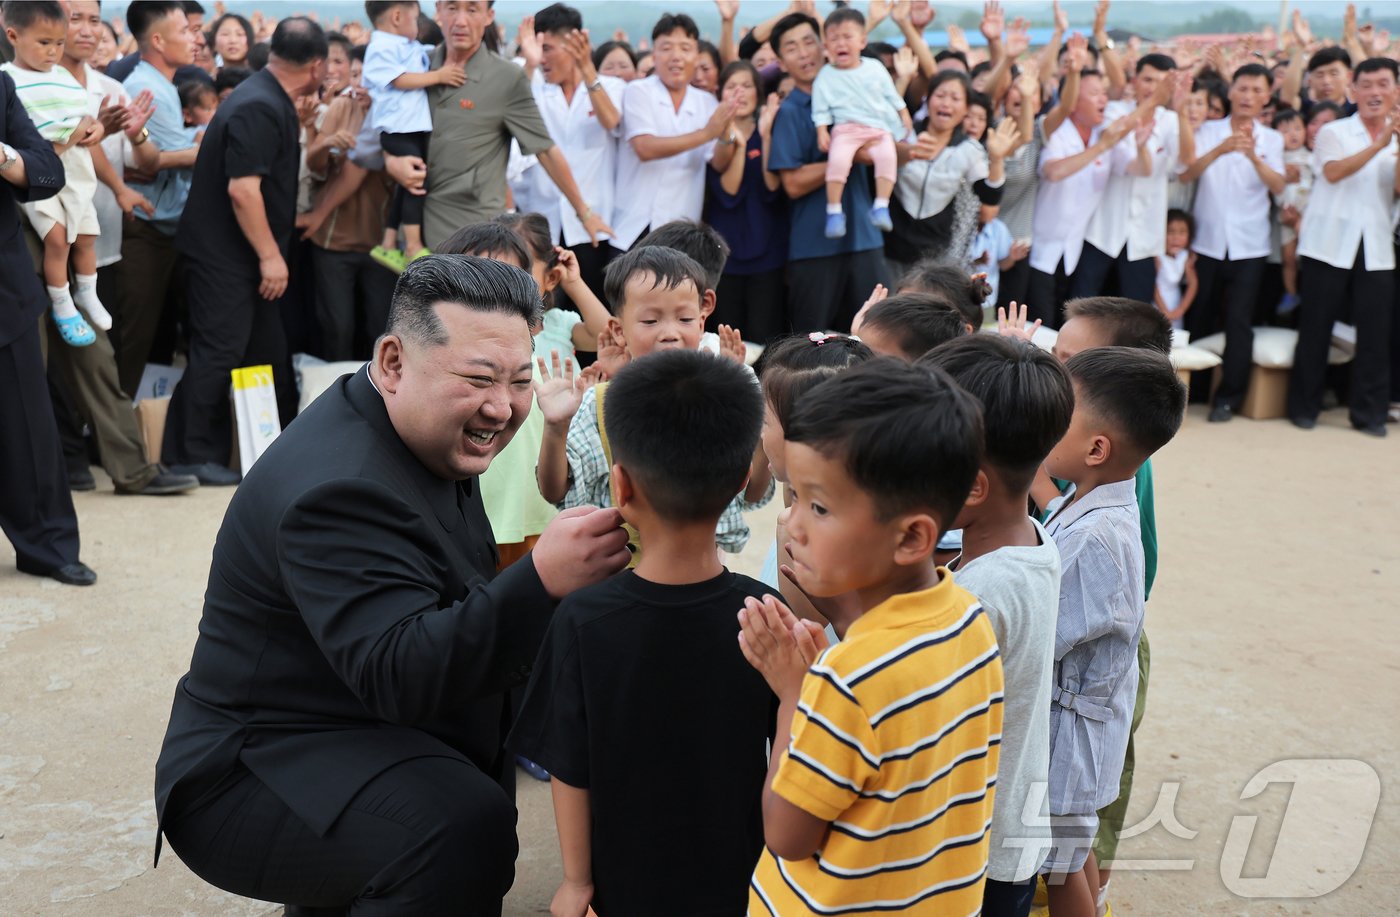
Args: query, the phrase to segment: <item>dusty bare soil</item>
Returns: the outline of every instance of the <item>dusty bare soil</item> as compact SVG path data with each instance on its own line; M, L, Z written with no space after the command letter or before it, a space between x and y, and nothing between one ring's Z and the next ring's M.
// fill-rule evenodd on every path
M1149 703L1138 746L1138 775L1129 824L1142 820L1160 800L1173 817L1122 843L1120 856L1136 864L1115 874L1113 911L1121 915L1257 914L1378 915L1400 912L1400 811L1393 790L1400 768L1400 436L1374 442L1349 430L1342 412L1329 412L1317 430L1303 434L1282 421L1208 426L1196 408L1181 435L1155 462L1162 565L1147 616L1154 656ZM231 492L213 489L169 500L116 497L104 479L97 493L77 495L86 561L100 573L98 585L79 590L15 573L9 548L0 540L0 913L8 915L261 915L281 912L273 905L233 897L206 886L170 854L153 870L152 772L175 683L186 667L196 632L212 543ZM521 852L507 914L544 914L559 874L548 788L523 778L519 795ZM755 574L765 551L775 509L753 517L754 542L735 568ZM1273 769L1273 782L1242 799L1250 779L1272 764L1309 758Z

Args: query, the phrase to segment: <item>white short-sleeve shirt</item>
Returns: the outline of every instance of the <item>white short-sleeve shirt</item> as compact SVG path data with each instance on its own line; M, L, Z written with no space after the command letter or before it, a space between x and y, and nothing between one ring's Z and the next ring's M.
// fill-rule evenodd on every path
M1047 140L1041 154L1038 169L1040 175L1032 227L1033 243L1029 259L1031 268L1052 275L1063 257L1065 274L1073 274L1081 255L1087 227L1105 192L1111 173L1123 171L1136 155L1133 136L1129 134L1118 144L1072 175L1055 182L1045 180L1044 173L1045 164L1081 153L1097 141L1108 120L1092 129L1087 145L1072 120L1067 119Z
M1085 235L1085 241L1106 254L1116 258L1126 247L1128 259L1134 261L1163 255L1165 250L1167 199L1169 178L1177 169L1180 153L1179 119L1176 113L1160 106L1155 111L1155 125L1148 142L1152 171L1147 177L1124 174L1110 177L1101 202L1093 214ZM1106 124L1131 113L1136 108L1132 101L1117 101L1108 103L1104 118Z
M1231 152L1221 156L1207 167L1198 179L1194 211L1197 227L1191 250L1209 258L1239 260L1269 256L1271 251L1270 192L1251 162L1243 153ZM1273 170L1283 173L1283 139L1277 131L1256 122L1253 127L1256 154ZM1204 122L1197 130L1195 140L1197 155L1204 156L1229 139L1234 132L1230 118Z
M642 162L630 143L634 138L647 135L662 137L682 135L705 127L719 103L712 94L688 86L678 111L665 84L655 75L628 83L623 97L622 142L618 158L616 186L623 191L617 197L614 210L615 247L625 250L633 245L645 229L679 219L699 220L702 216L705 185L705 171L715 143L708 142L678 155Z
M1357 114L1325 125L1316 137L1313 161L1313 183L1299 234L1298 254L1339 268L1348 269L1354 265L1359 247L1364 249L1364 264L1367 271L1391 270L1396 266L1392 242L1391 215L1396 198L1395 189L1397 142L1392 136L1387 147L1351 175L1334 184L1326 179L1323 168L1327 163L1347 158L1369 147L1373 139Z

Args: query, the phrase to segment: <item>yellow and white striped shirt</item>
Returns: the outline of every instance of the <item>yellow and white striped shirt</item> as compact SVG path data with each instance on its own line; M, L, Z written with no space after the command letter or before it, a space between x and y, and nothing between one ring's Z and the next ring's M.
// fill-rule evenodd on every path
M904 911L923 914L968 915L979 913L982 901L1003 714L1003 673L994 631L976 599L955 584L947 570L940 568L940 584L928 590L891 597L852 624L843 642L827 650L806 674L788 748L772 783L775 793L832 826L821 850L809 859L787 862L764 850L751 883L749 911L753 915L851 915Z

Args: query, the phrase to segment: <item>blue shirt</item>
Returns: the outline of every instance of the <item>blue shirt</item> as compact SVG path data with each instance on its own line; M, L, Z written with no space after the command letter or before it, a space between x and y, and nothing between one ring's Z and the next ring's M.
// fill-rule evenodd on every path
M731 252L723 273L738 276L757 274L780 269L787 263L787 215L781 189L769 190L763 178L762 144L759 132L754 130L744 151L735 153L746 157L743 177L737 194L731 196L723 189L720 172L706 166L708 190L705 219L729 244Z
M1009 256L1013 241L1010 231L999 219L993 219L982 226L973 240L969 254L970 265L969 270L973 272L985 271L987 282L991 289L986 301L990 303L998 303L999 283L999 261Z
M831 239L825 238L826 197L824 184L791 203L790 216L789 252L791 261L882 249L882 234L871 224L869 213L872 202L867 168L853 167L841 201L847 218L847 233L843 238ZM775 172L826 161L827 157L818 147L816 128L812 119L811 95L795 87L780 108L774 122L768 166Z
M195 146L185 127L178 89L149 62L142 60L122 84L129 96L134 99L142 90L150 90L154 96L155 110L146 125L151 141L163 152L181 151ZM174 234L188 197L193 177L193 168L171 168L160 170L151 184L131 182L130 187L145 196L154 206L154 214L149 217L139 208L134 211L137 218L147 220L156 228L169 235Z
M422 74L429 71L428 49L418 42L397 34L375 30L366 48L362 80L372 99L372 106L368 119L377 131L395 134L432 131L433 125L426 89L402 90L394 88L392 82L406 73Z

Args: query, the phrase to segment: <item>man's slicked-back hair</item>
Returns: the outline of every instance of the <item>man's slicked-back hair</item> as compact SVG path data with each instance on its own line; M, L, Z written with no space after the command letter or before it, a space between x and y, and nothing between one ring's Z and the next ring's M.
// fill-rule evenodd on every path
M176 11L183 11L183 5L177 0L133 0L126 8L125 15L128 30L138 43L144 42L155 25L169 15ZM5 5L6 22L11 22L9 6L28 6L27 2L15 2L15 0L6 0Z
M527 272L531 270L533 263L530 253L518 235L507 226L493 221L469 224L459 229L434 250L439 255L471 255L499 260L503 256Z
M29 28L37 22L52 22L67 23L68 17L60 3L55 0L5 0L0 6L6 26L20 30Z
M941 367L964 390L980 402L985 434L985 462L996 470L1005 486L1012 492L1028 491L1038 469L1069 428L1074 406L1073 389L1068 372L1054 356L1029 343L992 334L970 334L942 345L921 357L918 364Z
M476 256L434 254L413 261L398 279L391 303L386 332L420 344L439 345L448 343L448 336L433 307L439 302L457 304L476 311L517 315L533 329L541 321L541 301L535 281L526 271L501 262Z
M285 17L278 22L270 41L270 53L286 63L299 66L326 59L329 46L324 29L316 22L305 16Z
M792 335L774 342L765 348L755 365L761 381L764 395L780 425L785 427L790 420L793 408L805 393L820 382L853 366L875 358L872 350L857 338L843 335L818 335Z
M944 530L953 522L965 502L983 458L983 432L981 412L976 400L957 386L942 369L908 364L894 358L879 357L817 384L800 399L784 432L786 442L803 444L844 465L853 482L871 498L881 519L890 519L907 512L929 511Z
M1071 300L1065 304L1065 319L1084 318L1108 333L1109 345L1153 350L1168 356L1172 348L1172 324L1161 311L1152 304L1124 297L1096 296Z
M625 302L627 284L632 278L648 274L652 280L652 289L661 288L672 290L688 282L695 286L698 304L707 288L707 273L695 260L682 252L666 247L653 245L643 246L639 245L609 263L604 272L604 293L613 316L620 315Z
M1372 57L1357 64L1353 73L1353 81L1368 73L1377 72L1387 72L1400 81L1400 66L1395 59L1384 57Z
M677 522L715 522L744 487L763 423L763 399L759 388L748 369L731 360L696 351L672 350L646 356L628 363L607 386L603 415L614 462L624 468L637 484L648 504L665 520Z
M874 305L864 317L863 327L878 328L891 337L908 360L912 362L935 347L967 333L964 317L945 295L931 293L902 293L888 298Z
M730 253L729 246L722 236L708 224L690 219L677 219L664 224L654 229L636 243L636 247L651 246L663 246L686 254L702 267L706 274L706 289L717 289Z
M668 35L675 31L680 30L688 37L698 42L700 35L699 30L694 20L690 16L683 13L667 13L662 15L655 25L652 31L652 40L653 46L660 37Z
M1169 442L1179 430L1185 414L1187 393L1169 359L1164 355L1150 350L1114 346L1089 349L1077 354L1066 363L1066 368L1074 383L1078 404L1106 424L1140 460L1145 460Z
M973 279L964 267L932 259L926 259L916 263L898 281L897 291L901 293L914 292L942 295L963 317L966 322L975 330L982 326L984 302L991 292L991 286L983 279ZM943 73L956 73L951 70Z
M534 17L535 31L539 33L544 33L560 35L567 35L574 31L581 31L583 27L583 20L580 12L573 7L560 3L554 3L536 13Z
M793 12L783 17L776 22L770 31L769 45L775 54L779 53L783 36L788 32L805 25L809 25L819 41L821 37L821 26L817 19L805 13L799 12Z

